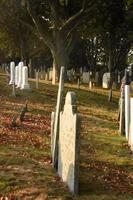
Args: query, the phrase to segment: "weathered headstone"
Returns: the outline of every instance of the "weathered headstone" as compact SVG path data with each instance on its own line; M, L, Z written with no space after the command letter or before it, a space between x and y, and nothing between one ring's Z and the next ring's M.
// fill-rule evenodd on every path
M82 74L83 78L83 83L89 83L90 81L90 72L83 72L83 76Z
M15 69L15 85L19 84L18 83L19 77L19 66L16 66Z
M71 70L67 70L67 73L68 79L71 83L72 82L74 81L73 70L72 68Z
M130 115L130 82L129 77L129 73L126 69L125 74L125 131L126 139L128 140L129 133L129 129Z
M128 145L129 143L132 153L133 151L133 98L130 98L130 125L129 138Z
M54 134L54 128L55 116L55 112L52 112L51 115L51 155L53 152L53 148Z
M15 83L15 64L16 63L12 62L10 64L10 82L9 83L10 85Z
M61 67L60 76L59 87L58 91L57 102L55 114L54 129L53 136L53 140L52 155L52 161L53 165L57 170L58 162L58 147L59 131L59 118L61 106L63 93L64 87L64 74L65 68L63 67Z
M19 71L18 75L19 75L17 87L20 87L21 89L22 81L22 74L23 62L19 62L18 67L19 67Z
M79 135L80 135L79 131L80 127L79 116L77 115L76 102L76 96L74 92L68 92L66 96L64 110L60 115L60 121L59 140L59 146L58 165L58 173L61 178L62 178L63 182L66 182L69 188L72 193L77 195L78 193L78 186L79 166L79 148L80 139Z
M103 88L104 88L108 89L109 87L110 77L110 73L104 73L103 76Z
M53 75L53 70L51 68L49 71L49 81L52 81Z
M24 66L22 70L22 82L21 89L24 90L29 90L30 89L28 81L28 67L26 66Z

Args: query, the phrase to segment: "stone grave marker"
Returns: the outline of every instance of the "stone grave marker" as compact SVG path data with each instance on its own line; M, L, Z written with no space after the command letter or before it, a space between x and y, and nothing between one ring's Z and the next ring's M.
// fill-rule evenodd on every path
M108 89L109 87L110 77L110 73L104 73L103 76L103 88L104 88Z
M89 83L90 81L90 72L83 72L83 73L82 77L83 75L82 81L83 79L83 83Z
M130 98L130 129L129 134L128 143L130 146L132 153L133 151L133 98Z
M52 161L53 165L57 170L58 160L58 147L59 131L59 118L60 112L62 101L63 92L64 88L64 76L65 68L63 67L61 67L60 74L59 89L58 88L57 102L55 114L54 126L53 131L53 140L52 145L53 143L52 150Z
M15 83L15 64L16 63L12 62L10 64L10 80L9 84L11 85Z
M53 75L53 69L50 68L49 73L49 81L52 81Z
M15 85L19 84L18 83L19 77L19 66L16 66L15 69Z
M79 148L80 139L80 135L79 137L80 131L80 124L79 117L77 113L76 104L76 96L74 92L68 92L66 96L65 104L64 107L64 111L60 113L60 121L59 140L59 145L58 164L58 173L61 178L62 178L63 182L67 183L68 187L71 192L76 195L78 194L78 186L79 166L79 152L80 146Z
M18 66L19 68L19 70L18 77L19 75L17 87L20 87L21 89L22 81L22 74L23 62L19 62Z
M26 66L24 66L22 70L22 82L21 89L24 90L29 90L30 89L28 81L28 67Z

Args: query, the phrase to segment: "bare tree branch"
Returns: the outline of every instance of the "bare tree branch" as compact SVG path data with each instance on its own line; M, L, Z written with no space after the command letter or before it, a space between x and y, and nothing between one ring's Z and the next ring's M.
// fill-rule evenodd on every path
M46 33L43 29L42 31L42 26L40 22L40 20L33 11L30 7L30 6L29 2L28 5L27 9L30 16L36 28L39 35L39 38L42 39L45 44L51 48L54 48L54 46L51 39L47 36L47 31Z

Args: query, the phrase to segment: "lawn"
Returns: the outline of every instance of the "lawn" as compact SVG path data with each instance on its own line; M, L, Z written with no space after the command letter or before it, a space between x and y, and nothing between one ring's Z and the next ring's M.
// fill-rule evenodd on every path
M17 200L37 200L41 199L56 200L133 200L133 157L127 145L126 137L119 136L117 116L119 92L114 90L113 95L113 101L109 104L107 100L108 91L102 89L96 88L89 90L87 85L84 85L78 90L74 84L65 84L64 98L68 90L69 91L75 91L77 98L77 103L78 111L81 116L81 139L79 183L79 196L75 197L69 193L67 186L59 178L52 167L51 160L51 155L50 144L51 140L50 131L50 124L51 112L55 110L58 87L58 85L52 87L51 82L41 81L38 90L35 89L35 81L31 79L30 84L33 91L27 92L16 90L17 96L16 98L11 97L11 87L7 83L6 75L1 70L0 75L0 196L7 196ZM15 127L11 125L13 118L19 116L21 110L26 102L28 106L28 111L23 122L17 121Z

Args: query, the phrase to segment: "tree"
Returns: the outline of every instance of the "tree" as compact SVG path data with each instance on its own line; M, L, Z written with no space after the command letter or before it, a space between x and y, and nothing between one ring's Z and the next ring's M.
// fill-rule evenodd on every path
M47 1L39 0L40 1L34 0L24 0L22 1L23 5L26 5L28 12L31 17L38 32L38 35L44 44L48 46L51 52L53 59L53 70L54 74L53 79L53 83L55 83L55 79L56 73L59 78L59 71L61 66L65 66L65 70L67 67L69 60L69 56L74 32L73 31L81 21L83 17L87 15L87 13L93 8L92 4L93 6L94 1L90 1L82 0L84 1L66 0L63 1L59 0L45 0Z

